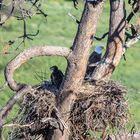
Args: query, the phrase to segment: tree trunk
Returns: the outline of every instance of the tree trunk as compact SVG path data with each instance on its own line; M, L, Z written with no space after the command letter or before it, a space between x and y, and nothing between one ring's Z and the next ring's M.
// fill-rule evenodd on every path
M1 12L2 8L2 4L3 0L0 0L0 21L1 23L1 19L2 13L1 15L2 10Z
M50 135L48 139L49 140L67 140L69 139L70 131L70 122L68 122L68 121L70 114L71 109L73 105L75 98L76 100L76 96L75 94L78 89L81 85L86 71L87 63L89 56L90 50L92 43L93 37L95 34L98 21L99 18L101 14L102 10L103 3L101 2L95 7L90 3L86 3L85 6L83 13L78 29L77 34L74 41L71 54L69 56L68 60L69 60L65 78L61 87L60 95L58 99L58 107L61 114L65 114L66 115L62 115L62 119L63 119L67 126L67 128L64 128L63 134L60 130L52 130L54 131L49 133L53 135Z
M101 62L96 68L92 75L92 79L96 81L104 80L108 80L112 74L112 73L115 69L118 64L119 63L123 53L124 36L125 30L125 19L126 15L125 10L125 5L124 0L110 0L110 7L111 5L110 14L110 26L108 39L107 48L106 52Z

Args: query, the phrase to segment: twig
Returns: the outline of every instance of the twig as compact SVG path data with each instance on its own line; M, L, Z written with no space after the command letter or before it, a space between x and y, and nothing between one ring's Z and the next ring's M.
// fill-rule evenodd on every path
M104 33L101 37L98 37L94 36L95 39L99 41L100 41L106 37L109 33L110 32L108 32Z
M39 13L41 14L45 17L47 17L49 15L45 13L39 8L41 5L37 6L36 3L39 1L37 0L33 3L34 2L30 1L32 4L37 10L37 11L41 12Z
M127 22L127 25L133 17L139 10L139 9L140 8L138 4L135 8L134 10L133 8L133 10L128 16L126 20Z
M72 0L73 2L73 6L74 4L75 9L79 9L77 8L78 2L78 0Z
M80 23L79 19L78 21L69 11L68 15L78 24Z
M140 40L140 35L138 36L137 36L131 39L125 43L124 47L125 49L129 48Z
M8 127L19 127L19 128L32 127L30 126L34 124L34 122L33 122L29 124L19 125L21 124L7 124L3 125L3 128Z

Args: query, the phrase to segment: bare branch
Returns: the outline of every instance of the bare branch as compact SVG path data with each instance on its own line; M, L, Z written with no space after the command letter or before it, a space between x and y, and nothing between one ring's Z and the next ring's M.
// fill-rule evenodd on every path
M31 122L33 123L21 125L19 124L7 124L3 125L3 129L5 127L16 127L21 128L30 127L35 123Z
M68 57L71 51L69 48L56 47L50 46L45 46L43 47L34 47L27 49L21 53L17 55L14 59L10 61L8 65L6 66L5 71L5 78L9 86L12 90L17 91L21 89L25 84L19 83L16 82L13 78L14 71L18 68L23 64L27 62L30 59L34 57L43 56L62 56L66 58L67 60L68 58Z
M99 41L100 41L106 37L109 33L110 32L108 32L104 33L101 37L94 36L95 39Z
M131 39L125 43L123 53L125 53L125 51L129 48L133 46L131 45L133 45L139 41L140 40L140 36L137 36Z
M73 6L74 4L75 9L79 9L77 8L78 2L78 0L72 0L73 2Z
M15 7L15 2L16 1L12 0L12 8L10 12L5 20L6 21L1 22L1 19L0 21L0 25L1 27L4 23L5 25L5 23L12 15L14 11ZM3 3L1 3L0 6L0 10L1 10ZM0 1L2 2L3 0ZM1 18L1 17L0 16L0 18Z
M68 15L78 24L81 22L75 18L77 17L74 17L69 11Z
M32 89L32 87L30 86L26 86L19 91L10 99L9 100L5 106L6 107L3 107L0 111L0 129L1 129L3 124L4 124L5 119L10 111L18 100L25 94L30 92Z
M128 23L129 23L133 17L139 10L140 6L138 4L128 16L126 20L127 22Z
M45 13L40 9L40 5L38 6L35 4L40 0L36 0L34 3L31 1L30 1L32 4L37 10L38 11L40 12L37 14L41 14L45 17L47 17L49 15Z

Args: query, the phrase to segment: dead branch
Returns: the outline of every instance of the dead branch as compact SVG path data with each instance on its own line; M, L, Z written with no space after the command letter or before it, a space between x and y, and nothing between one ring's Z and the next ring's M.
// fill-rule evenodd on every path
M133 47L133 45L137 43L140 39L140 36L137 36L133 38L128 41L124 44L123 50L123 54L125 54L126 50L131 47Z
M38 35L39 31L38 29L36 33L37 34L33 34L27 33L26 22L27 22L26 20L27 18L32 19L32 17L36 15L37 14L43 15L46 19L47 15L47 13L46 13L42 10L41 5L42 1L40 0L32 0L34 1L30 0L29 1L21 0L13 0L9 1L9 3L2 0L0 2L0 26L1 26L7 22L11 17L15 17L18 20L22 20L24 24L23 27L23 31L24 31L23 35L18 37L18 39L21 38L22 38L22 41L21 41L16 49L18 49L25 41L25 39L28 39L33 40L33 35L34 37ZM10 43L11 45L15 43L17 39L15 39L15 40ZM4 11L5 7L8 8L6 12ZM6 15L6 19L2 17L5 17L2 15ZM24 6L27 5L29 6Z
M31 127L32 124L33 126L33 123L29 123L31 124L26 124L22 125L18 124L7 124L3 125L3 128L8 127L16 127L20 128Z
M109 33L110 32L108 32L104 33L101 37L94 36L95 39L99 41L100 41L106 37Z
M34 47L27 49L21 53L17 55L14 59L10 61L8 65L6 66L5 71L5 78L9 86L13 91L17 91L21 89L25 84L19 83L16 82L13 78L14 71L29 60L34 57L45 56L62 56L66 58L67 60L68 58L68 57L71 51L69 48L55 47L51 46L46 46L42 47Z
M131 39L125 43L125 48L129 48L140 40L140 35L138 36L137 36Z
M2 26L4 23L5 25L5 23L12 15L15 9L15 2L16 1L12 0L11 4L12 6L12 8L7 17L3 22L2 20L2 23L0 19L0 26ZM1 3L4 1L2 0L1 0L0 10L1 12L2 6L5 4ZM1 17L0 16L0 18L1 18Z
M26 86L20 90L11 98L9 100L5 106L0 110L0 129L1 129L3 124L4 124L5 119L10 111L18 100L22 97L23 97L24 94L31 92L32 88L31 86Z
M81 22L75 18L77 17L73 16L69 11L68 15L78 24Z

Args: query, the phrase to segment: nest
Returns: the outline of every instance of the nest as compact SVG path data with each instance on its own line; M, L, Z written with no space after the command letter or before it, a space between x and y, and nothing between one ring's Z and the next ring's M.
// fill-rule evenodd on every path
M101 85L94 85L93 83L85 82L81 88L78 92L77 96L77 100L75 102L71 111L70 120L72 124L71 129L71 133L70 140L76 139L77 140L90 140L89 133L90 131L95 132L102 132L102 134L110 128L120 128L125 124L128 117L127 113L128 111L127 104L124 96L126 92L125 88L116 82L110 81L109 83L105 83ZM13 140L25 139L29 139L33 140L34 138L38 139L43 136L47 136L51 128L56 127L61 123L58 117L59 112L58 112L56 104L56 95L49 91L41 88L42 89L36 89L34 93L30 93L25 96L20 111L18 118L15 123L21 125L21 127L14 128L10 135L10 139ZM95 136L90 139L95 139Z
M56 116L54 116L57 110L56 107L55 95L48 91L49 90L42 89L38 89L40 90L35 90L35 92L33 93L29 93L25 96L21 106L21 109L19 110L19 114L18 118L15 123L18 124L20 124L19 127L18 127L14 129L13 130L10 135L10 139L12 140L27 139L31 140L37 137L40 137L40 135L47 135L45 134L49 131L47 130L51 125L48 120ZM55 120L51 120L51 122L53 121Z
M92 83L85 83L83 87L80 91L81 94L78 95L82 95L82 93L86 93L84 97L82 96L78 98L75 102L75 103L71 112L72 132L72 134L71 139L76 138L76 140L90 140L91 134L89 133L92 133L95 137L91 138L92 140L95 139L96 132L101 132L99 136L97 137L101 138L106 137L107 133L106 132L111 128L122 128L125 124L127 122L128 116L128 110L127 103L124 97L124 96L127 92L125 88L117 82L111 81L110 82L99 85L93 86Z

